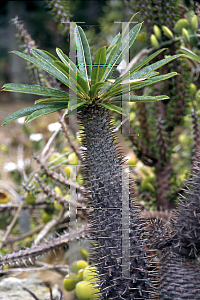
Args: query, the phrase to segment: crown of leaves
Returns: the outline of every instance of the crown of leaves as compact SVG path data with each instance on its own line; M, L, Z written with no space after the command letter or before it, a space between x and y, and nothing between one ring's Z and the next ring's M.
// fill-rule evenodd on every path
M55 49L59 59L46 51L35 49L31 49L32 56L16 51L12 52L16 54L55 77L58 80L75 92L78 97L74 97L67 92L54 88L36 85L20 84L11 83L5 84L2 88L3 91L17 92L43 96L43 98L35 101L35 105L24 108L12 114L3 120L3 126L23 116L27 116L26 121L29 122L40 116L64 109L68 108L68 115L83 110L84 106L93 103L103 106L113 111L127 115L127 111L116 105L111 103L116 102L126 101L135 102L140 101L144 102L164 100L170 98L166 95L154 96L140 96L129 94L133 91L167 79L177 74L175 71L161 76L156 70L176 58L180 56L180 54L168 57L149 65L149 62L166 49L160 49L146 58L141 62L137 63L134 67L121 76L116 79L111 79L113 72L121 62L125 54L133 44L141 28L142 23L137 24L128 32L128 27L134 16L133 16L127 25L123 33L118 33L113 39L111 43L108 47L104 46L97 51L93 65L92 63L90 50L88 42L84 32L80 26L75 27L76 44L78 65L76 66L60 48ZM123 49L122 46L122 39L123 41Z

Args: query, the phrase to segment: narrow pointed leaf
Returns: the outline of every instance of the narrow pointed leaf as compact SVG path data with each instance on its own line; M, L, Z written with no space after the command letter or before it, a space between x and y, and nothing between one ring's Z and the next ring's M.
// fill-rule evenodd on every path
M63 102L68 103L69 99L69 97L67 98L53 98L39 99L35 101L35 104L42 103L50 103Z
M52 104L50 103L48 104L39 104L32 106L27 107L17 111L10 115L6 118L4 120L2 123L2 125L5 125L21 117L30 115L31 114L38 110L49 107L52 107Z
M67 103L58 103L54 104L54 103L50 105L52 106L46 107L45 107L34 112L30 115L29 116L26 120L27 122L28 123L37 118L44 115L48 114L64 109L66 109L68 105Z
M91 97L96 98L96 96L97 96L99 91L102 86L106 85L106 82L97 82L97 83L91 86L90 93Z
M107 50L106 55L108 55L112 47L117 44L120 38L121 34L119 32L113 39L110 44Z
M131 92L131 88L136 87L137 90L137 86L140 86L141 85L141 81L143 81L151 83L151 78L148 80L145 79L147 78L142 78L140 79L134 81L134 82L123 84L123 86L121 85L116 86L114 89L110 89L107 93L106 91L102 96L102 99L108 99L109 97L113 97L119 93L121 94L125 92L125 91L129 91L130 90Z
M21 84L11 83L7 83L9 84L4 84L4 86L2 88L3 91L18 92L22 93L33 94L42 96L59 97L67 97L69 94L67 92L59 90L55 88L50 88L42 86L36 85Z
M89 79L91 79L92 69L92 64L90 51L87 39L86 38L85 34L80 26L76 26L76 40L77 50L77 54L79 69L81 72L83 76L89 87Z
M106 63L107 65L105 69L104 76L104 80L105 80L110 77L112 73L120 63L122 60L123 55L125 55L125 54L132 45L136 38L141 28L142 24L140 23L133 27L128 34L124 37L123 36L125 46L122 50L122 42L121 38L118 42L114 52L111 57L111 54L109 58L109 59ZM130 47L125 47L128 45Z
M126 116L128 116L128 112L125 110L119 107L109 103L99 103L99 105L100 105L112 111L113 111L117 112Z
M190 59L195 61L200 62L200 56L197 55L190 50L186 48L181 46L181 49L178 51L184 54L184 56Z
M74 86L78 85L77 86L78 90L87 98L89 98L87 94L88 90L88 87L86 81L72 70L72 68L70 71L70 68L59 61L55 61L54 64L56 66L67 76ZM77 83L75 80L73 79L77 79ZM77 92L79 95L78 91Z
M151 72L156 70L164 65L168 63L176 58L180 57L182 55L180 54L172 56L171 56L156 62L157 63L154 63L149 66L144 67L144 68L139 71L135 72L135 73L130 75L130 79L134 79L139 78L146 75Z
M82 74L81 73L77 67L72 61L73 60L69 60L68 56L65 54L64 54L62 50L58 48L56 48L56 50L57 54L63 63L75 72L77 72L78 76L82 77L83 78Z
M73 115L81 111L85 108L85 101L84 104L83 104L77 108L73 109L75 110L71 110L64 116L67 117L71 115Z
M136 90L142 88L146 86L152 85L156 83L170 78L176 75L178 75L178 73L176 72L172 72L164 75L161 75L150 78L150 80L139 85L135 87L134 86L130 88L130 91Z
M169 97L165 95L153 96L145 96L129 95L123 95L125 96L120 96L113 99L112 100L111 102L121 101L128 102L151 102L164 100L169 99Z
M30 56L25 54L18 51L14 51L12 52L18 55L28 61L32 63L38 67L42 69L56 78L67 86L71 88L75 91L76 91L76 87L75 87L71 84L66 76L58 69L48 61L42 60L42 61Z
M94 84L101 81L104 73L105 64L106 60L106 48L105 46L101 48L97 51L94 62L94 64L92 68L91 85L95 85Z
M129 78L130 74L135 74L133 73L140 69L146 64L149 62L159 54L163 51L166 50L165 48L163 49L161 49L157 51L143 60L143 61L137 64L130 70L122 76L116 79L113 85L109 88L106 90L108 90L112 89L123 81Z
M69 111L72 111L83 105L84 105L90 102L90 100L84 101L83 101L79 99L78 100L76 99L77 100L74 99L73 101L69 101L68 106Z

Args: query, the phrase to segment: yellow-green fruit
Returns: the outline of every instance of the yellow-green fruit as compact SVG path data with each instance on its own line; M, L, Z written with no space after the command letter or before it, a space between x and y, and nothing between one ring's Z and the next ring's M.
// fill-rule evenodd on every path
M97 267L93 266L90 266L86 267L83 274L84 278L84 280L89 281L91 283L96 283L98 279L97 277L98 273L98 271Z
M30 192L25 199L26 203L30 204L34 204L36 200L36 196L34 195L32 195L34 194Z
M87 281L82 281L76 284L76 294L79 300L90 300L93 292L91 286L91 284Z
M73 274L65 276L64 280L63 281L63 285L65 289L65 290L69 291L73 291L71 290L75 289L76 285L78 281L77 276L76 274Z
M189 34L188 36L188 32L184 27L182 30L182 35L184 39L184 40L186 43L190 41Z
M190 83L190 93L193 95L196 93L197 89L196 85L194 83Z
M145 32L141 32L143 33L138 34L137 39L136 37L137 41L144 43L147 41L147 34Z
M171 30L167 27L166 26L162 26L162 29L165 34L169 39L173 39L173 34Z
M65 147L62 149L62 153L69 152L69 153L73 150L69 147Z
M188 23L187 19L182 19L178 20L175 24L174 29L174 31L179 34L182 32L182 28L188 28L189 23Z
M88 257L88 255L89 255L87 250L83 248L80 248L79 250L82 256L86 261Z
M54 153L50 156L49 161L52 162L54 163L52 163L51 164L52 166L56 165L61 164L64 162L66 162L67 158L68 157L59 157L62 156L58 153ZM55 159L57 160L54 162L53 162Z
M64 170L67 176L67 179L69 179L73 177L74 173L71 167L67 166L64 168Z
M198 19L197 15L194 15L191 20L191 26L193 30L196 30L198 27Z
M152 46L157 49L158 47L159 49L159 43L155 35L153 34L151 34L150 39Z
M54 208L58 211L60 211L62 209L62 205L56 200L54 202Z
M162 39L161 32L160 28L156 25L154 25L153 28L154 33L157 39L161 40Z
M78 273L79 270L84 269L88 266L88 263L84 260L79 260L74 262L73 262L70 267L71 272L76 273Z
M84 273L84 269L80 269L78 272L77 276L78 280L79 281L84 280L83 273Z
M42 217L42 222L45 224L49 222L52 218L53 215L51 213L51 215L46 213L45 211Z
M198 102L200 99L200 90L197 90L196 95L195 97Z
M62 191L61 191L60 187L56 186L54 189L54 190L60 197L62 195Z
M73 165L77 165L78 163L78 158L76 154L75 153L71 153L68 157L69 164Z
M80 186L83 185L84 182L81 174L78 174L77 178L77 182Z

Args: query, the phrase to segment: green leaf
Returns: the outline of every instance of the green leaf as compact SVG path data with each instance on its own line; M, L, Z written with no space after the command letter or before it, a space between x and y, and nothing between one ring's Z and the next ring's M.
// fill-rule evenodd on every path
M195 61L200 62L200 56L197 55L190 50L186 48L181 46L179 52L183 53L185 56L186 57L190 59Z
M76 36L77 54L79 68L83 76L89 87L89 79L91 79L92 69L92 64L89 46L84 32L80 26L76 26Z
M105 66L104 65L106 61L106 48L105 46L101 48L97 51L94 62L94 64L92 68L91 85L95 85L94 84L101 81L104 71Z
M106 61L108 61L111 51L116 47L116 45L112 45L108 50L107 48L106 55Z
M39 99L35 101L35 104L42 103L53 103L60 102L64 102L68 103L69 99L69 96L68 98L53 98Z
M125 110L119 107L109 103L100 103L98 104L112 111L114 111L118 113L122 114L126 116L128 116L128 112Z
M56 52L59 57L63 63L69 67L69 57L68 56L64 54L62 50L58 48L56 48Z
M98 93L100 88L105 85L106 85L106 82L97 82L97 83L91 86L90 93L91 97L95 99Z
M110 44L107 50L106 55L107 56L113 47L114 46L117 44L120 38L121 34L119 32L113 39Z
M105 80L110 77L110 76L122 60L123 55L125 54L132 45L136 38L141 28L142 24L140 23L139 23L130 30L129 34L128 34L124 37L122 37L125 45L123 49L122 48L122 39L119 39L118 44L117 42L116 48L112 48L115 50L110 52L113 54L111 55L110 55L108 60L106 63L107 65L105 69L104 76L104 80Z
M157 62L145 67L141 70L136 72L135 73L130 75L130 80L142 77L153 71L157 70L159 68L168 63L176 58L180 57L181 55L179 54L177 55L171 56L161 60L157 61ZM130 73L132 73L131 71Z
M90 102L90 100L84 101L83 101L79 99L71 101L69 101L68 106L69 111L73 111L75 110L79 107L83 105L85 105Z
M69 103L58 103L54 104L51 104L51 106L40 109L34 112L26 119L27 123L28 123L37 118L41 116L55 112L60 110L65 109L67 108L67 104Z
M46 104L46 103L42 104L39 104L32 106L27 107L17 111L10 115L7 118L6 117L2 123L2 125L5 125L21 117L30 115L31 114L38 110L49 107L52 107L52 104L50 103Z
M103 100L108 99L117 95L120 94L127 92L130 90L131 92L131 88L136 86L136 87L141 85L141 81L143 81L151 83L151 78L148 80L144 79L146 78L141 78L139 79L132 81L134 82L123 84L118 85L113 89L111 89L103 94L101 99Z
M47 60L39 60L35 58L25 54L17 51L13 51L13 52L26 60L32 63L38 67L42 69L56 78L76 92L76 87L75 87L71 84L66 76L67 75L65 75L51 63ZM35 51L37 49L33 49L32 52L33 50Z
M161 75L150 78L150 80L148 80L148 81L141 84L135 87L131 87L130 90L131 91L136 90L142 88L146 86L152 85L156 83L170 78L176 75L178 75L178 73L176 72L172 72L164 75Z
M165 95L153 96L145 96L129 95L123 95L125 96L120 96L112 100L111 103L113 100L113 102L117 101L132 102L148 102L159 101L169 99L169 97Z
M67 92L59 90L55 88L50 88L42 86L36 85L21 84L11 83L7 83L9 84L4 84L4 86L2 88L3 91L18 92L22 93L33 94L42 96L59 97L67 97L69 94Z
M77 92L78 94L82 93L87 99L89 99L88 92L88 87L86 81L84 79L74 72L75 71L71 69L67 66L61 62L60 61L56 61L55 63L54 61L54 65L58 67L72 82L75 87L77 85L78 90ZM77 81L77 82L74 80L76 77Z
M143 60L143 61L135 65L132 69L127 72L122 76L116 79L112 86L111 86L106 90L108 91L112 89L116 86L121 83L125 80L129 78L130 74L132 74L138 70L154 58L163 51L167 49L161 49L157 51ZM105 89L104 92L106 91Z
M83 77L81 73L77 67L72 61L73 60L69 60L68 56L64 54L62 50L58 48L56 48L56 50L57 54L63 63L75 72L77 72L78 76L80 76L82 79Z
M75 114L83 110L85 106L86 101L85 103L84 101L84 104L83 104L77 108L75 108L75 109L68 112L65 116L66 117L70 116L71 115Z

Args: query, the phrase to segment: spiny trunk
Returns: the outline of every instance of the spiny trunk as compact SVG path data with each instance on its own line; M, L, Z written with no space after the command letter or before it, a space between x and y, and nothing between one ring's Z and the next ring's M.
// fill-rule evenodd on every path
M93 253L92 258L93 262L98 268L100 279L99 287L102 295L101 299L149 299L150 282L148 276L146 255L144 249L140 236L143 226L137 210L133 204L132 199L129 199L129 207L126 211L122 205L123 197L129 196L126 192L122 192L124 181L121 179L125 176L122 170L123 166L123 158L116 146L114 137L111 129L109 113L105 108L94 104L87 107L81 113L81 119L84 130L83 135L84 157L83 161L85 166L85 177L88 187L91 192L91 204L93 210L89 217L90 229L91 236L95 241L93 247ZM124 257L121 248L124 244L130 252L130 271L128 278L123 277L122 270L122 261L125 262L128 256ZM129 232L129 240L124 234L123 227ZM122 219L123 214L126 213L126 217ZM127 223L127 216L129 216L129 220Z
M199 286L200 278L200 269L199 262L195 259L191 259L178 254L173 252L173 249L169 248L164 254L161 260L160 279L159 290L159 300L190 300L188 299L199 300L200 298L200 284Z

